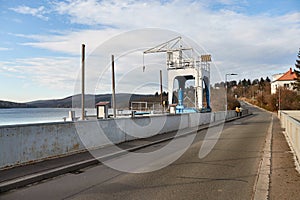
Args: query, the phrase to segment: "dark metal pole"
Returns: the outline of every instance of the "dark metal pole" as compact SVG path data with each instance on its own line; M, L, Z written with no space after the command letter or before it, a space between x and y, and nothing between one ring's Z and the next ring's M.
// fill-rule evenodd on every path
M82 44L82 64L81 62L82 66L82 99L81 97L82 105L82 120L85 120L85 44Z
M162 70L160 70L160 88L161 96L160 94L162 108L162 112L164 112L163 98L163 94L162 79Z
M227 96L227 75L229 74L225 74L225 99L226 97L225 102L225 111L227 111L228 104L227 106L228 103Z
M280 87L278 87L279 91L279 110L281 110L281 94Z
M114 119L116 116L116 105L115 90L115 79L114 64L114 55L112 55L112 99L113 113Z

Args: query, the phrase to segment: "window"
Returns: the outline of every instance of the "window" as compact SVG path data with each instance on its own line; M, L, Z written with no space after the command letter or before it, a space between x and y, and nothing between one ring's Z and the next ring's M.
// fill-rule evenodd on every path
M284 88L289 88L289 84L284 84Z

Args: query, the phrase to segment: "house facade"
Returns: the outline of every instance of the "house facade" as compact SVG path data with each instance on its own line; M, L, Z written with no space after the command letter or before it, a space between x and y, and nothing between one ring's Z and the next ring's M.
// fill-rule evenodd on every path
M294 72L291 67L286 73L278 74L273 75L272 77L271 90L271 94L275 94L277 90L277 88L282 87L288 89L293 90L293 83L295 83L297 79L297 76L295 72Z

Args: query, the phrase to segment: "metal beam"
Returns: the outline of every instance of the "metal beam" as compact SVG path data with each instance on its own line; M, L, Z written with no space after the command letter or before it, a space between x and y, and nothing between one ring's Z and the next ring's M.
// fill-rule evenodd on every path
M158 45L143 52L144 54L153 53L161 52L165 52L169 50L175 46L182 38L183 37L179 36L177 37L172 39L168 41ZM173 45L169 48L166 47L172 42L175 41Z

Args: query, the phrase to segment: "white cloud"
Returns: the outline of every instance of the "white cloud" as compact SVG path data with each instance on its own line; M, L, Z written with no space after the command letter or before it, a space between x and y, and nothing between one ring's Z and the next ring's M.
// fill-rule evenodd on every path
M76 23L90 25L106 25L111 28L96 30L81 30L59 35L47 35L42 38L36 36L37 42L26 43L25 45L48 49L55 51L71 53L78 55L81 43L86 43L88 51L93 49L104 41L117 34L127 30L149 27L154 27L173 30L194 39L197 43L206 47L214 56L219 61L223 64L235 61L236 65L254 65L273 64L280 55L285 57L299 48L297 43L300 32L299 23L299 13L291 13L280 16L259 15L250 16L229 10L211 11L200 1L171 1L163 4L158 1L107 1L85 0L87 1L73 0L75 1L56 2L56 11L69 17L72 23ZM226 5L237 5L237 1L233 0L217 0L212 3L220 2Z
M72 57L57 57L53 58L34 58L18 59L12 62L0 62L0 71L6 76L12 76L27 79L32 81L36 84L48 88L56 88L59 90L66 90L70 91L74 90L74 86L78 71L80 68L80 60Z
M31 15L35 17L37 17L43 20L48 20L48 17L44 16L47 12L44 6L41 6L37 8L33 8L26 6L19 6L15 8L12 8L10 9L18 13L23 14L27 14Z
M202 13L206 11L202 9L202 2L182 1L173 1L162 4L160 1L110 1L106 0L102 1L90 0L85 1L75 0L76 1L58 2L56 5L56 11L60 14L64 14L69 16L71 22L74 23L90 25L105 25L125 29L129 29L141 27L157 26L161 27L165 26L169 27L173 25L175 28L182 25L181 21L186 21L193 18L194 14Z
M81 49L81 44L86 44L87 48L87 54L94 50L97 46L112 36L117 34L119 31L112 29L107 29L103 30L83 30L63 33L50 35L17 35L20 37L25 37L34 40L34 42L21 43L23 45L30 46L43 49L47 49L55 52L59 52L66 53L74 55L79 55L81 52L80 47Z
M215 76L219 73L222 79L222 74L235 72L239 74L236 79L248 78L252 79L261 77L270 76L274 73L282 72L295 63L292 58L296 56L299 47L300 23L299 13L290 13L279 16L272 16L267 13L259 15L248 15L228 9L218 10L211 10L201 1L171 1L163 3L156 1L121 1L71 0L54 3L54 12L66 16L71 23L78 24L90 25L91 29L86 29L52 33L48 35L17 35L32 39L32 42L23 43L23 45L50 50L56 52L60 52L78 56L77 59L71 58L72 62L67 59L60 59L34 58L32 63L30 59L18 60L15 65L21 68L27 65L31 65L24 71L32 73L33 79L42 84L62 85L76 80L75 75L71 76L66 75L71 65L78 69L82 43L86 44L87 54L99 55L96 48L111 38L111 46L105 46L106 57L101 64L100 61L94 62L95 66L91 64L86 66L92 66L88 74L94 84L99 74L93 72L101 71L109 63L111 53L118 53L138 47L145 37L153 41L148 45L154 45L172 38L175 35L157 37L146 33L137 37L124 38L120 41L116 35L130 30L151 27L172 30L193 39L198 44L204 47L212 55L217 67L213 67L212 78L215 82L221 80ZM157 82L157 69L166 67L160 65L155 61L152 68L146 68L147 72L141 74L141 61L133 60L143 58L134 58L129 56L123 63L129 63L117 67L120 81L119 90L129 91L144 83ZM110 91L110 75L109 69L95 89L99 93ZM237 0L216 0L211 3L220 3L231 6L238 6ZM39 10L31 13L27 10L27 14L36 15L44 13L44 7ZM95 27L102 27L95 31ZM145 43L140 47L147 47ZM58 66L69 66L62 68ZM146 89L143 91L151 91Z
M8 51L13 50L11 48L1 47L0 46L0 51Z

